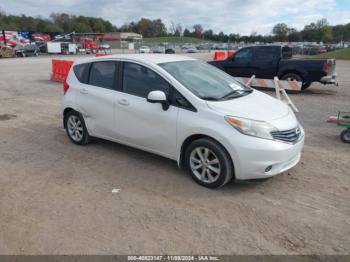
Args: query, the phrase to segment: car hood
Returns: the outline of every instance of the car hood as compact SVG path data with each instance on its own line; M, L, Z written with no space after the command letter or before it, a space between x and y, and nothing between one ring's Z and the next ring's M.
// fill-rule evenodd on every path
M261 121L268 121L278 119L284 117L289 114L289 110L288 106L284 103L274 98L259 91L254 90L252 93L245 96L228 100L222 101L207 101L208 107L225 115L229 115Z

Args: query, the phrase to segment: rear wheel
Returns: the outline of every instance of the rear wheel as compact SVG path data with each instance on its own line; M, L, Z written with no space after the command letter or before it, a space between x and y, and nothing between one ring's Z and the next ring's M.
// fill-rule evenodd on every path
M85 145L90 142L90 137L83 118L81 114L75 111L69 111L65 117L65 123L66 131L68 136L72 142L78 145Z
M345 143L350 143L350 129L345 129L341 134L341 140Z
M197 183L206 187L211 188L217 188L221 187L227 183L231 180L234 172L233 165L230 157L226 150L218 143L212 139L203 138L195 141L190 144L186 151L185 158L186 162L186 166L192 177Z
M310 82L304 82L302 77L299 74L295 73L288 73L284 75L283 75L281 79L282 80L293 81L302 82L302 90L304 90L308 88L311 84Z
M304 82L302 85L302 90L304 90L310 87L311 83L309 82Z

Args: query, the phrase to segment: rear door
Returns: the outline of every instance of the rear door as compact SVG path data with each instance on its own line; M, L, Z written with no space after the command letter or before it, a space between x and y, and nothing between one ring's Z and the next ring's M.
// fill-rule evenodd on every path
M143 65L130 62L123 62L122 67L122 76L121 91L118 96L116 107L116 121L118 124L118 136L123 141L131 145L158 153L171 158L176 159L176 139L178 107L170 106L168 110L163 110L161 104L157 103L151 103L147 102L147 97L150 92L156 90L163 91L169 97L172 87L167 80L151 69Z
M79 87L79 95L77 98L77 102L80 112L82 113L90 134L98 137L107 138L115 138L116 134L115 115L115 107L118 96L117 87L118 83L117 78L119 66L119 61L99 61L91 63L89 70L89 74L87 78L86 84L82 83Z
M254 74L255 74L255 65L253 64L254 52L254 48L250 47L246 48L244 48L236 52L234 56L230 58L227 59L223 66L224 67L224 71L233 76L244 77L249 77Z

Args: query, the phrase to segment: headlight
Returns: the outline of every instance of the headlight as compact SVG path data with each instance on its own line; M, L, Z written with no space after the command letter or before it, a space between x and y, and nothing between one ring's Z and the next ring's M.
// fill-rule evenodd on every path
M225 120L240 132L246 135L262 138L267 139L273 139L271 132L276 131L278 131L278 129L272 125L266 122L237 117L227 116L225 116Z

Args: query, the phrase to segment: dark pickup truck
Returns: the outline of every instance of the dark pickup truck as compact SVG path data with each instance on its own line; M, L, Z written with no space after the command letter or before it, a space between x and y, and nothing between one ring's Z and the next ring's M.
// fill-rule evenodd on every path
M211 61L209 63L223 70L230 75L238 77L250 77L254 74L256 78L273 79L276 75L282 80L293 80L302 82L302 89L308 88L312 82L320 82L324 84L336 84L335 79L336 78L335 67L336 61L333 59L291 59L291 50L289 47L275 46L270 45L268 46L256 46L246 47L239 50L232 56L224 60Z

